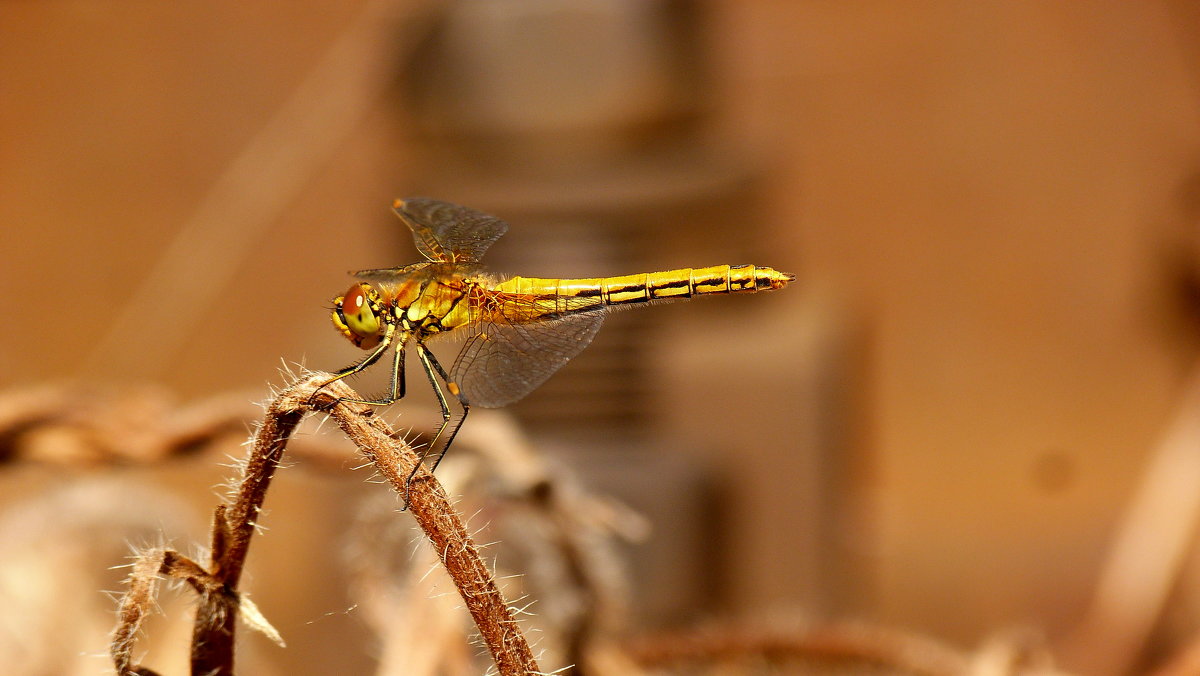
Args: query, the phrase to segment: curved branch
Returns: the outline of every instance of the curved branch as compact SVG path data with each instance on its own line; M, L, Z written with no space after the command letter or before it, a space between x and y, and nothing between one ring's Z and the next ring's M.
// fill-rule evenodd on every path
M440 484L420 465L418 456L366 405L343 400L361 398L340 380L317 391L331 376L325 373L310 373L274 397L255 435L233 504L217 506L213 519L210 563L206 569L170 550L155 550L143 554L134 570L114 634L112 653L119 675L149 673L131 662L132 643L147 609L154 603L154 580L163 575L185 580L201 595L193 627L192 673L232 676L235 628L239 613L263 626L264 622L237 590L265 494L290 437L304 415L316 409L328 409L331 417L387 479L401 496L405 495L414 518L430 540L459 591L502 675L538 673L538 666L528 644L474 544ZM419 467L410 486L404 485L414 467Z
M423 466L419 468L410 485L406 486L407 478L419 463L419 457L411 448L396 439L393 431L365 404L340 402L329 413L337 424L377 468L399 494L406 497L412 515L431 542L459 591L502 675L538 673L538 667L528 643L519 629L512 611L505 602L491 574L440 484ZM322 396L356 399L360 397L339 381L322 390Z

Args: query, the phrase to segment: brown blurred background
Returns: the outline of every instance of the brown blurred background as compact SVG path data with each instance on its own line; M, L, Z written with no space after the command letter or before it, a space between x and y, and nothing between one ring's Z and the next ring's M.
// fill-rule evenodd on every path
M283 361L334 370L359 355L329 327L326 307L348 284L347 270L410 263L416 255L387 208L395 196L430 195L501 215L514 227L488 256L493 270L530 276L624 274L646 269L750 262L798 273L798 283L781 293L671 305L613 316L592 348L514 412L542 444L648 515L659 529L631 574L655 594L643 622L674 625L709 616L799 608L819 616L857 616L913 628L968 646L1009 627L1032 627L1061 644L1066 667L1074 667L1067 640L1085 621L1116 535L1179 401L1196 353L1200 135L1200 13L1188 2L1078 4L984 1L911 3L740 2L366 2L3 2L0 10L0 278L9 308L0 354L6 388L49 382L152 382L189 399L235 390L262 399ZM296 520L280 496L267 524ZM390 411L404 425L418 424L402 403ZM697 604L696 588L719 590Z

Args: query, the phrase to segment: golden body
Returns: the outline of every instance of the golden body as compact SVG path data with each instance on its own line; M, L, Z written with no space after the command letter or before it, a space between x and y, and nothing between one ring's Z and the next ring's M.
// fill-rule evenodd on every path
M412 342L443 409L443 423L430 448L450 426L451 415L447 397L440 384L462 404L463 415L449 432L438 456L440 462L471 406L500 407L524 397L590 343L609 308L702 295L752 292L782 288L795 278L771 268L743 265L690 268L603 278L567 279L514 277L497 282L477 264L484 251L508 229L503 221L468 208L430 199L397 200L393 208L412 231L417 247L428 261L399 268L356 272L361 280L336 300L331 319L340 332L357 346L372 351L362 360L338 372L329 382L357 373L379 360L390 346L396 347L389 394L374 404L389 404L404 395L404 347ZM449 331L464 334L465 343L449 372L440 365L424 341Z

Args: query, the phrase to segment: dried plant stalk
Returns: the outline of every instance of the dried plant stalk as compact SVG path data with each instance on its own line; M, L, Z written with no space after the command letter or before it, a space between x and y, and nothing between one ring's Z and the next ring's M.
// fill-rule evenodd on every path
M134 564L129 589L123 598L118 613L118 626L114 631L110 650L118 675L134 674L141 676L152 676L156 672L132 664L132 651L135 637L148 611L154 607L158 580L163 577L185 581L204 597L221 592L215 578L195 562L169 549L155 548L142 553Z
M282 457L288 439L307 411L303 399L297 399L297 393L304 387L295 385L281 392L269 405L265 418L257 430L235 501L230 507L222 505L215 510L211 538L210 572L217 586L196 589L202 594L193 626L192 657L192 673L232 675L235 630L239 607L237 588L267 488Z
M123 599L110 651L119 675L153 673L132 663L133 640L148 610L153 606L157 578L164 576L184 580L201 595L192 631L192 673L232 676L235 630L238 617L273 636L273 630L237 588L267 488L282 457L288 439L305 414L317 408L330 408L330 415L401 495L405 495L413 516L432 543L465 602L501 675L539 673L531 650L479 553L441 486L429 472L419 467L410 487L405 480L419 463L417 454L394 434L370 406L338 400L360 398L340 380L317 393L317 389L330 375L315 372L289 386L272 401L258 429L233 504L219 506L214 513L209 567L205 568L172 550L157 549L144 553L135 564L129 590Z
M405 481L420 460L411 449L397 441L388 426L365 405L343 403L331 410L331 417L401 495L405 495L414 518L430 540L462 597L494 659L501 674L538 673L538 668L531 650L487 567L440 484L430 473L420 468L409 486ZM358 397L338 381L322 392L334 397Z

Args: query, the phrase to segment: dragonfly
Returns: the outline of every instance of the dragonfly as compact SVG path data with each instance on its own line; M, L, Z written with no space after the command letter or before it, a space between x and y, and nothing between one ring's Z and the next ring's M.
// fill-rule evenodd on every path
M711 294L746 293L784 288L795 276L766 266L724 265L598 278L563 279L495 276L479 263L487 249L508 231L508 224L494 216L463 206L426 198L396 199L392 210L410 230L423 261L401 267L353 272L358 281L333 301L332 321L337 330L354 345L369 352L365 357L334 373L316 391L336 381L359 373L380 361L390 347L394 352L388 393L376 400L353 400L370 405L389 405L405 396L405 354L411 345L441 407L442 423L408 478L408 483L443 439L430 471L436 470L473 406L496 408L516 402L537 388L591 342L609 310ZM464 341L449 371L440 363L426 342L444 335L460 335ZM462 414L455 420L450 407L451 398L458 402Z

